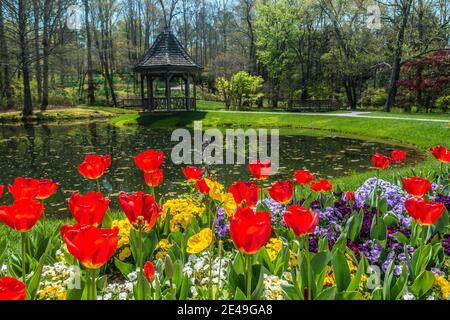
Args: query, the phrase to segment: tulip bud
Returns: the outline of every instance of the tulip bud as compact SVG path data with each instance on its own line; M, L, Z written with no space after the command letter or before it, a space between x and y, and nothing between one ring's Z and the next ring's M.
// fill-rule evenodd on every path
M167 278L170 279L173 277L173 263L169 255L166 255L165 258L165 273Z

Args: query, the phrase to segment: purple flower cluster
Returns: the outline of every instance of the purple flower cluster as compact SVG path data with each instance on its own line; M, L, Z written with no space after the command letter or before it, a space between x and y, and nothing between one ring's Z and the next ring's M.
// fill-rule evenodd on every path
M219 208L217 212L215 223L215 230L216 236L220 238L224 238L229 232L229 221L225 211L224 208Z
M381 245L372 240L367 240L367 241L359 245L358 246L359 251L362 251L367 259L371 264L374 264L378 262L382 252L382 248Z
M405 200L409 197L399 186L395 185L381 179L379 179L378 183L378 187L381 189L380 200L386 199L388 205L388 209L392 210L397 216L400 222L404 227L408 227L411 223L411 217L407 216L403 214L405 210L404 204ZM356 190L355 195L355 202L357 207L362 208L366 203L366 199L370 198L377 184L377 178L371 178L366 180L363 185Z
M272 214L271 215L272 225L277 226L281 225L285 226L285 223L283 218L284 212L287 210L286 206L277 202L271 198L264 198L264 203L269 209Z

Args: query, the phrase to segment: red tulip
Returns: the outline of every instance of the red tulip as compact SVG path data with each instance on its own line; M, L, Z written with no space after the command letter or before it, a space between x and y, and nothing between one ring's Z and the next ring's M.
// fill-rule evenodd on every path
M79 225L91 225L95 227L100 225L105 215L111 200L107 199L99 192L90 191L86 195L82 196L78 192L74 192L69 200L69 209Z
M387 168L390 164L391 160L387 157L382 154L378 153L377 153L372 156L372 165L377 168L383 170Z
M328 180L321 178L318 182L314 182L310 184L310 188L315 191L321 193L326 192L332 189L333 187L333 186Z
M431 186L430 182L427 179L419 177L412 177L410 178L404 178L403 181L403 186L406 191L411 195L415 197L421 197L428 192Z
M146 173L150 173L154 171L159 168L164 160L164 153L159 151L153 150L149 150L144 152L140 153L134 157L134 161L138 168L142 170L142 171Z
M406 156L406 152L401 150L393 150L391 153L391 158L396 162L400 162L404 160Z
M155 201L153 197L142 192L138 192L128 195L122 191L119 196L119 202L125 214L132 225L137 229L143 231L148 231L152 229L161 213L161 207Z
M247 182L243 182L239 180L236 183L230 186L229 191L232 193L234 200L238 206L242 207L244 203L246 207L254 208L256 205L259 197L260 189L255 183L251 181Z
M249 208L238 208L235 214L230 217L230 235L237 249L241 252L248 254L255 254L260 248L266 244L270 236L272 229L270 224L271 222L270 214L267 212L255 212Z
M59 184L54 182L50 179L43 179L39 180L39 184L38 193L35 199L44 200L48 198L53 195L56 190L58 189L59 185Z
M279 181L273 184L268 190L269 193L272 198L273 199L278 202L282 204L286 204L290 202L292 200L293 194L293 190L294 184L292 180L288 180L284 181Z
M163 170L161 169L157 169L150 173L144 173L144 177L146 185L149 186L157 187L158 186L163 182Z
M196 182L196 186L199 192L202 194L208 195L210 190L206 182L206 179L202 178L203 179L198 179Z
M249 170L254 177L259 180L264 180L268 178L271 173L271 161L269 160L265 160L261 162L260 160L254 160L249 163Z
M105 172L111 164L111 156L107 155L102 156L102 155L89 154L85 156L84 161L78 165L78 170L81 175L88 179L92 179L94 180L100 178Z
M355 199L355 193L350 191L349 191L345 193L344 198L344 200L347 202L356 200Z
M414 220L415 219L420 225L433 225L437 221L444 211L445 207L443 203L431 202L425 199L419 198L410 198L405 201L405 207L408 212Z
M295 178L297 183L301 185L304 185L310 182L314 179L314 175L311 174L309 170L296 170L294 173L294 178Z
M149 261L147 261L144 265L144 272L147 279L151 284L155 278L155 267L153 263Z
M25 232L31 229L36 224L43 212L44 208L41 202L33 199L23 199L19 200L15 200L13 204L9 206L0 206L0 220L6 225L16 230L21 232Z
M14 181L14 185L9 185L8 188L15 200L26 199L35 199L39 192L39 180L31 178L27 178L17 177Z
M182 168L182 171L187 181L195 181L199 179L201 179L203 173L203 169L195 167L196 166L188 166L184 168Z
M67 225L63 225L60 231L62 238L65 243L70 254L80 261L82 265L89 269L97 269L103 266L114 254L117 248L118 240L118 226L111 229L107 228L97 228L90 225L81 226L77 224L73 226Z
M2 198L4 190L4 185L0 185L0 198Z
M303 235L312 233L315 229L318 223L319 219L319 214L316 212L314 215L310 210L298 205L291 205L288 209L284 214L283 218L287 226L293 230L297 237Z
M26 289L25 291L26 286L25 283L21 282L18 280L12 277L6 276L7 277L0 278L0 300L25 300L26 298Z
M439 161L443 163L449 163L450 161L450 149L448 149L441 145L440 145L433 148L430 148L429 150L435 158Z

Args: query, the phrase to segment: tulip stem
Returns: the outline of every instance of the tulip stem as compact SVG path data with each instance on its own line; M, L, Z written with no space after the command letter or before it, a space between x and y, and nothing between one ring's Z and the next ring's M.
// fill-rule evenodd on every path
M312 285L311 272L310 259L309 246L309 242L308 235L304 235L304 247L306 259L307 269L307 276L308 294L307 299L310 300L312 299Z
M22 272L23 282L26 283L26 250L27 234L26 232L22 232L21 234L22 246Z
M97 189L99 193L100 192L101 194L101 187L100 182L98 177L96 180Z
M86 282L88 287L87 290L87 300L97 300L97 296L96 279L96 273L95 269L88 269L87 272L87 276L88 278Z
M252 255L248 254L247 257L247 295L247 300L251 300L251 291L252 265Z

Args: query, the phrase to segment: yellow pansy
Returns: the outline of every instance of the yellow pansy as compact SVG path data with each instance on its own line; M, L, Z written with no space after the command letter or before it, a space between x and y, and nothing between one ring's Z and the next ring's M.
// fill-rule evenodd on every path
M276 238L271 238L266 245L266 250L269 256L270 261L273 262L281 251L282 249L282 244L283 244L281 240Z
M162 258L163 257L167 255L168 250L174 245L170 243L168 239L161 239L158 243L155 249L155 258L158 259Z
M176 215L171 218L170 223L170 231L172 232L176 232L181 230L179 229L185 229L191 220L194 216L190 213L186 212L185 213L181 213Z
M435 275L435 284L440 288L441 294L442 299L446 300L450 299L450 282L445 278L441 276L437 275Z
M226 193L224 197L223 198L223 207L227 215L230 216L234 215L235 212L237 207L233 196L232 193Z
M119 260L123 261L127 259L127 258L131 256L131 250L128 248L130 247L126 247L120 252L119 256Z
M223 191L224 187L224 186L216 181L214 181L210 179L205 179L205 181L207 185L209 188L209 196L214 200L221 202L223 201L225 194Z
M204 228L198 233L190 237L187 242L187 253L192 254L196 254L201 252L206 249L210 245L212 241L213 233L211 229L209 228Z
M130 241L129 242L129 237L132 226L129 222L127 218L122 220L113 220L112 225L112 227L117 227L119 228L118 239L118 248L121 248L129 245Z

